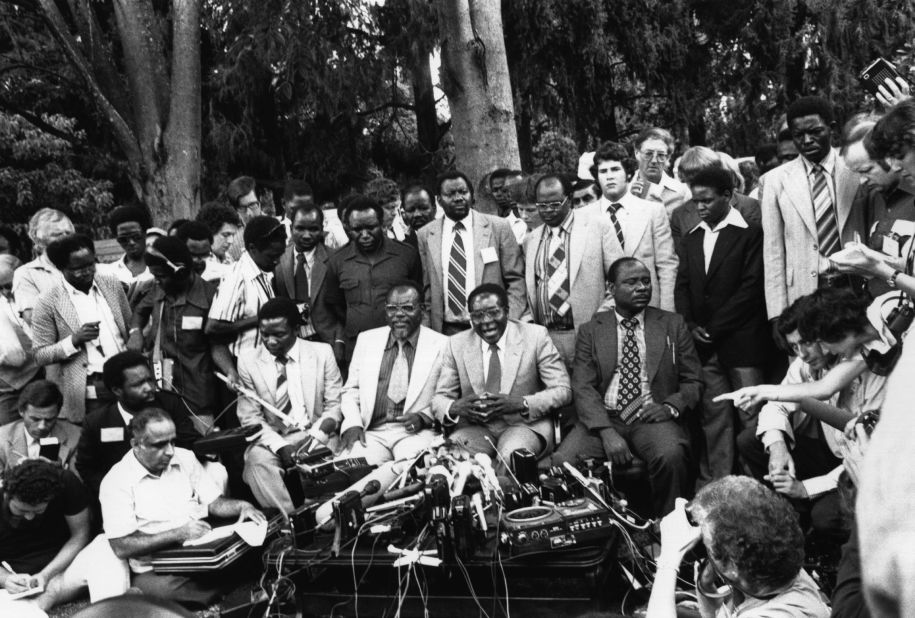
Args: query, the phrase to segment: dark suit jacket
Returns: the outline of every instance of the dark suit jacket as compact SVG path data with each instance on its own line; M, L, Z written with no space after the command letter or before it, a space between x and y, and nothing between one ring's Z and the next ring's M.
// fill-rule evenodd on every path
M715 352L723 365L733 367L759 366L766 364L772 349L772 343L766 315L763 260L762 255L762 228L750 222L748 228L729 225L719 232L707 274L704 265L703 242L705 231L700 228L686 235L679 248L680 264L675 291L676 309L684 318L690 331L697 326L705 328L714 343L710 345L696 343L697 350L703 363Z
M89 414L84 421L77 449L76 468L91 494L97 497L101 481L115 463L121 460L130 449L130 433L117 407L117 402L113 402L105 408ZM188 449L201 437L192 424L188 411L180 399L172 393L158 392L155 405L169 413L176 425L176 446ZM122 428L124 440L102 441L102 432L104 428Z
M324 302L325 291L325 276L327 272L327 262L334 251L328 250L323 243L316 245L314 263L312 267L309 283L309 299L297 299L295 293L294 275L295 263L295 249L293 245L288 246L274 272L277 296L289 298L301 302L309 301L311 321L317 335L321 341L332 345L336 339L342 339L342 328L329 312Z
M645 329L646 357L645 362L652 396L655 402L670 404L679 410L682 419L700 400L703 388L700 362L694 347L692 337L681 316L649 306L643 313ZM575 405L580 420L590 431L610 427L609 417L604 404L604 396L616 371L617 361L617 323L615 311L595 313L594 319L580 327L577 337L574 367L572 374L572 388Z
M697 208L694 201L690 200L676 208L671 214L670 224L675 246L678 251L682 241L700 221ZM738 210L748 224L754 224L761 227L761 213L759 201L753 198L737 193L736 198L736 203L732 206Z

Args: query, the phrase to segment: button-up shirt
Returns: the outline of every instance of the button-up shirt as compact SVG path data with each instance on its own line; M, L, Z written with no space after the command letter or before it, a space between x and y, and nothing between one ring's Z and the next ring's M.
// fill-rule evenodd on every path
M40 296L54 288L62 279L62 273L52 264L43 252L39 257L21 266L14 271L12 292L16 300L16 305L20 312L33 310Z
M830 194L834 212L837 206L835 180L835 172L837 155L834 149L830 148L828 153L818 165L806 159L803 155L800 155L809 183L811 198L813 197L813 189L815 182L815 176L814 172L817 167L821 167L825 172L827 182L826 184Z
M482 353L482 371L484 385L488 379L490 361L492 352L490 344L480 337L480 342ZM507 343L507 328L496 344L498 357L504 374L505 354Z
M139 283L152 280L153 276L147 265L139 275L134 275L126 263L126 253L113 262L107 263L98 263L97 268L98 272L116 277L125 287L129 287L135 283Z
M0 296L0 392L13 392L19 390L35 377L39 370L34 361L31 338L31 329L20 317L16 307L9 302L7 298Z
M721 231L729 225L745 229L749 227L742 215L734 207L729 207L729 211L713 228L709 226L707 222L701 221L693 230L700 228L704 230L703 243L703 248L705 272L707 273L717 240Z
M275 296L273 288L273 272L263 272L246 251L233 266L231 271L225 275L211 304L208 318L228 322L234 322L246 318L256 317L261 306ZM258 345L260 338L257 326L238 332L234 342L230 343L230 350L237 357L242 350Z
M118 328L111 309L94 280L88 294L77 289L64 280L63 285L71 300L81 323L99 322L99 335L97 339L87 342L85 348L87 352L88 374L100 373L106 360L125 349L125 342ZM70 357L79 351L72 343L71 338L66 338L63 342L63 347Z
M464 219L459 222L464 226L460 233L466 257L466 275L464 285L464 291L467 296L475 287L475 251L473 235L473 222L474 212L472 208ZM456 222L446 216L443 220L442 235L442 255L443 289L447 296L451 251L455 234L454 226ZM445 309L444 322L456 322L469 323L469 314L465 307L460 315L455 315L450 309L447 302L445 302Z
M385 347L381 362L372 419L370 427L374 427L402 413L402 408L396 411L387 395L395 361L398 355L400 344L391 332ZM408 376L412 375L412 368L420 329L418 327L415 332L402 343L403 351L408 367Z
M616 369L604 397L605 406L612 410L616 410L620 383L620 369L623 359L623 352L627 329L622 323L623 317L616 311L617 331ZM636 322L634 333L639 356L641 395L650 392L646 364L646 350L644 322L644 315L640 313L632 317Z

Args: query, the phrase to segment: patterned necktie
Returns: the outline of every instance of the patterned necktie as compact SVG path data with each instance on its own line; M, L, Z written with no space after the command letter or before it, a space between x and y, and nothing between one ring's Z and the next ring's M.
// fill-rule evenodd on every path
M295 294L296 300L303 301L309 300L308 276L305 268L306 260L305 252L296 252L296 265L294 274Z
M608 212L612 223L615 229L618 240L620 244L621 248L625 250L625 242L622 228L616 213L622 208L622 203L615 202L610 205Z
M289 414L293 408L289 397L288 389L287 370L286 365L289 359L286 356L276 357L277 367L276 393L275 397L276 407L284 413Z
M502 373L501 362L498 353L499 348L497 344L490 344L490 355L488 371L485 387L485 391L491 394L499 394L501 391L501 383Z
M454 222L454 235L450 253L448 269L448 288L447 293L448 307L452 314L459 316L463 314L466 303L466 279L467 259L462 237L460 232L465 229L462 222Z
M635 329L638 324L637 320L633 318L623 318L621 323L625 330L625 335L623 344L617 400L617 410L623 410L640 395L640 381L641 363L635 333Z
M827 257L839 249L839 238L838 227L831 197L827 183L827 174L821 165L815 165L812 172L813 176L812 194L817 228L818 239L820 247L820 254Z
M567 313L570 308L568 300L570 293L570 285L566 260L565 244L560 230L556 229L550 231L550 247L552 251L546 265L548 300L550 310L561 317Z
M409 367L407 359L404 352L404 344L398 341L398 352L393 364L392 370L388 386L387 395L391 402L398 404L405 400L407 392L409 380Z

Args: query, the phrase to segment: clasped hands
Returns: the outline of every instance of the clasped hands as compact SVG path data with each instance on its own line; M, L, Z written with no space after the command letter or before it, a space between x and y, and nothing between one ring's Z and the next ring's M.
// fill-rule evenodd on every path
M484 424L499 416L519 413L525 410L524 397L504 394L493 394L485 392L480 394L473 393L454 401L449 411L450 416L467 419L470 423Z

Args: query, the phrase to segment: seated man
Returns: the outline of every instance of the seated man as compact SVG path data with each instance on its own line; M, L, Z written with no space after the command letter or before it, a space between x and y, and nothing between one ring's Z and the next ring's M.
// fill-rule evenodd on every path
M97 495L103 477L130 449L130 437L129 428L131 418L143 408L154 405L168 413L178 429L177 444L183 448L191 448L200 435L194 428L190 418L190 411L179 398L170 393L158 391L147 359L140 353L128 351L115 355L104 364L103 377L106 386L116 398L104 408L90 413L82 426L76 457L76 469L93 496Z
M45 591L30 600L44 611L73 598L90 583L92 601L124 593L129 585L126 570L99 541L90 544L90 516L86 489L74 474L46 461L29 459L7 469L3 474L2 507L0 511L0 554L4 561L0 574L0 586L12 595L40 586ZM16 610L0 606L0 614L14 616Z
M634 454L647 463L655 516L663 515L672 510L676 497L688 495L688 473L689 438L680 418L695 408L702 395L701 366L689 331L682 316L648 306L652 294L651 277L646 267L635 258L620 258L609 268L608 278L615 303L615 311L597 313L592 321L582 326L578 334L572 384L579 422L553 455L553 463L574 462L580 458L608 458L614 465L628 466Z
M815 582L804 569L804 538L795 514L787 504L759 482L746 477L728 476L711 483L700 490L688 508L695 525L691 525L687 515L685 499L678 501L677 508L661 521L661 551L647 611L652 618L676 618L675 598L677 575L683 557L700 539L707 551L708 559L698 578L696 589L701 618L737 616L826 618L831 614ZM720 594L719 588L721 579L726 585L726 593Z
M325 443L336 433L341 419L340 404L341 376L329 344L306 341L297 337L301 316L294 300L276 297L265 303L258 312L259 346L242 351L238 361L238 373L243 386L256 392L259 397L289 417L293 426L248 398L242 397L238 404L238 416L242 425L260 424L262 429L256 440L246 451L243 477L261 506L280 509L287 514L296 508L282 479L285 470L293 465L296 450L309 436Z
M20 395L18 405L21 419L0 427L0 470L15 466L24 459L35 459L40 456L60 463L64 469L69 468L75 459L80 433L79 428L67 421L58 419L63 400L63 395L55 383L47 380L38 380L25 386Z
M341 430L341 444L351 457L365 457L368 463L376 465L389 461L413 457L433 440L431 403L441 368L441 352L448 338L421 325L424 310L422 289L410 279L394 284L387 294L385 309L388 326L362 332L357 339L347 381L341 396L342 423Z
M223 498L219 488L206 473L190 451L175 446L176 430L171 417L162 409L148 408L141 411L131 419L131 449L111 470L102 481L99 498L101 502L105 534L116 556L128 560L133 574L132 585L150 596L163 597L180 602L207 605L219 595L218 573L210 577L155 574L148 558L155 552L202 536L211 529L203 519L208 516L223 519L233 518L264 522L265 516L246 501Z
M843 540L849 532L849 523L842 514L841 501L837 486L842 467L840 435L848 421L865 411L880 409L884 398L886 379L864 369L848 386L822 399L802 398L797 402L772 399L765 404L759 414L757 426L748 428L738 436L739 453L750 473L759 480L769 480L776 491L790 498L802 516L802 523L821 533ZM812 295L798 299L778 319L776 328L796 356L779 388L814 383L842 362L837 350L830 350L831 345L820 341L811 342L799 331L799 323L815 319ZM829 315L840 318L854 312L853 306L844 311L830 302Z
M551 412L572 401L569 377L561 358L546 329L541 326L508 319L509 302L506 290L497 284L488 283L479 286L468 295L468 306L472 329L452 336L443 353L441 371L432 405L435 416L446 426L458 425L450 437L472 453L494 454L496 446L501 457L507 460L515 450L525 448L542 457L553 449L553 430Z

